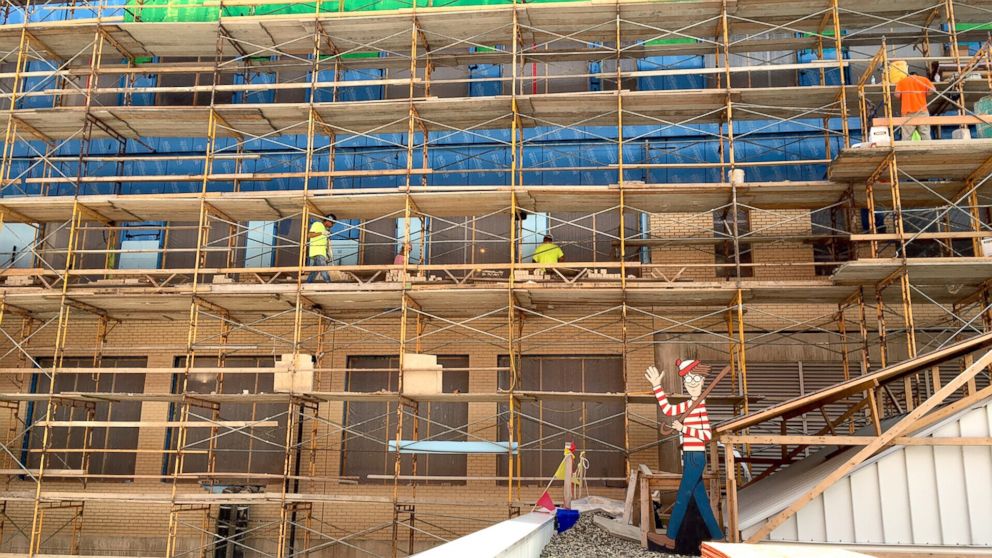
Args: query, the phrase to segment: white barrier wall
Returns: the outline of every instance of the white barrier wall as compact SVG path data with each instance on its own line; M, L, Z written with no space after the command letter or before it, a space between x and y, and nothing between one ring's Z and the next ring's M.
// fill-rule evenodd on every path
M469 556L476 558L538 558L545 546L550 540L554 532L554 515L550 513L542 513L534 512L502 522L415 555L418 558L462 558Z

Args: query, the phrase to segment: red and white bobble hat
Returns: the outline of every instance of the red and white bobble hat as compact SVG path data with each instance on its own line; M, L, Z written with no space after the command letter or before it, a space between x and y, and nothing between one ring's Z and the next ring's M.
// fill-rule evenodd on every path
M691 371L700 364L700 360L690 359L685 360L679 359L675 361L678 371L679 377L684 377Z

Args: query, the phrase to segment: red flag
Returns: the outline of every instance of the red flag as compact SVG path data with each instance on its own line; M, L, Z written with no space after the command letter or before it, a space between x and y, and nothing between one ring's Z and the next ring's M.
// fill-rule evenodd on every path
M540 507L545 509L551 512L555 512L555 506L553 500L546 490L542 495L537 501L535 507Z

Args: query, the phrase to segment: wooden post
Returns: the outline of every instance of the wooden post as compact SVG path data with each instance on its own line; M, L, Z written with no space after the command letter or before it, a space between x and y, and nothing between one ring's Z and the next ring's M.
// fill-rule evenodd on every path
M650 483L647 476L641 476L640 481L640 530L641 546L648 549L648 533L654 533L655 528L654 513L650 490Z
M973 376L967 380L966 387L966 395L973 395L977 390L976 382ZM973 357L970 353L963 358L963 367L966 369L970 367L973 363Z
M880 422L881 412L880 406L875 394L875 389L869 389L867 392L872 420L876 435L881 435L882 430Z
M727 508L727 521L726 532L727 540L732 543L739 542L738 523L737 485L734 452L734 446L730 443L726 443L724 447L726 478Z
M628 483L624 505L623 520L628 525L636 524L633 512L635 501L638 495L638 469L632 469L629 474Z
M566 441L565 448L565 452L564 461L565 465L563 498L564 502L563 504L565 508L570 508L573 495L573 478L574 456L571 450L571 444Z

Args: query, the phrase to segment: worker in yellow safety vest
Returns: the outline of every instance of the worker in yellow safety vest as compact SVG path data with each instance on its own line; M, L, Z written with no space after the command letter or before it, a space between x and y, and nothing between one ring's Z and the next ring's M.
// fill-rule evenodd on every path
M555 264L564 261L564 253L560 247L553 243L553 238L550 234L546 234L543 238L543 242L536 249L532 257L534 263L545 264ZM541 268L536 271L540 274L545 273L545 269Z
M309 265L315 267L324 267L328 266L331 253L330 243L329 239L334 220L336 222L336 216L332 214L326 216L320 220L316 221L310 226L308 234L308 253ZM322 279L326 282L331 282L330 276L326 270L319 270ZM310 272L306 282L312 283L319 272L314 270Z

